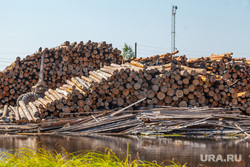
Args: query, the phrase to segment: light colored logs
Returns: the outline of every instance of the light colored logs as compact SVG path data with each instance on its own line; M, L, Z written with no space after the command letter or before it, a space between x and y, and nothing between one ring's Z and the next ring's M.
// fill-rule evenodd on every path
M8 105L4 105L4 108L3 113L1 118L4 119L5 119L8 113Z
M145 68L145 65L144 65L140 63L135 61L131 61L130 64L136 66L136 67Z
M26 121L27 119L27 118L20 105L18 108L18 112L20 116L20 120L22 121Z
M29 121L33 121L33 119L30 112L29 111L26 106L24 102L23 101L19 101L19 104L22 110L22 111L25 115L28 120Z

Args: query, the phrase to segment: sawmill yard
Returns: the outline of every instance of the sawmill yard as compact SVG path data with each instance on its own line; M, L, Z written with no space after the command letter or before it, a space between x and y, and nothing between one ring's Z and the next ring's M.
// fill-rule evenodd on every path
M62 45L29 55L21 60L18 56L13 63L0 73L0 112L1 118L0 133L43 133L77 135L82 135L96 133L125 135L129 134L160 135L172 134L185 135L206 135L210 136L221 135L231 135L235 137L249 137L250 125L250 59L242 58L234 58L233 53L225 53L218 55L211 54L207 57L191 58L181 55L177 51L145 58L134 58L123 60L120 50L105 42L98 43L89 41L85 42L73 43L66 41ZM44 93L44 97L40 97L28 102L20 100L17 105L18 96L31 91L31 87L38 82L42 54L44 54L44 80L49 89Z

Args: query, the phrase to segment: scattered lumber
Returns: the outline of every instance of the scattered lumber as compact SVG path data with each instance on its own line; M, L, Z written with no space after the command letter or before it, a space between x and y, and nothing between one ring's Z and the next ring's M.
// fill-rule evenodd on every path
M167 106L163 107L155 106L152 109L143 107L140 107L139 110L125 110L116 114L118 109L110 111L100 111L84 117L76 119L69 118L53 119L44 120L39 124L34 124L30 123L25 125L9 124L0 124L0 133L46 133L57 134L72 135L91 134L95 133L102 134L111 134L113 133L123 135L136 135L140 134L149 135L176 134L188 136L206 135L207 137L211 137L219 135L232 135L235 137L249 137L250 127L250 116L242 115L239 113L232 113L224 108L218 108L198 107L194 108L186 107L175 107ZM113 117L109 116L113 114Z
M166 108L156 108L147 113L143 112L139 116L143 123L135 128L128 129L123 133L130 134L145 134L149 135L160 134L169 134L192 135L203 135L205 134L210 137L216 135L226 135L230 134L233 135L240 134L244 134L247 136L249 136L245 133L250 132L249 122L250 116L243 116L235 113L229 114L225 114L226 110L225 109L211 108L208 111L207 108L183 108L170 107Z

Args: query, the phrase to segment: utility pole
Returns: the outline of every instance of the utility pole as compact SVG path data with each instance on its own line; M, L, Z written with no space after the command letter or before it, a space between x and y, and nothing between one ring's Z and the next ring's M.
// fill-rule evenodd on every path
M135 42L135 60L137 57L137 42Z
M174 52L176 50L175 43L175 18L177 7L178 6L172 6L172 17L171 32L171 52Z

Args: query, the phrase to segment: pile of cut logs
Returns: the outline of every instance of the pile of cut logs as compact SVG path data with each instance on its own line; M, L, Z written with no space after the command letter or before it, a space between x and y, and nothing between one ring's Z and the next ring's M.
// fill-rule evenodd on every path
M45 60L44 79L47 84L49 88L53 88L54 89L61 86L65 80L69 79L75 76L87 76L89 71L92 71L100 68L101 65L108 65L111 63L115 63L120 64L122 61L122 56L120 56L121 51L117 49L118 48L113 49L112 44L106 44L106 42L97 43L89 41L85 43L81 42L77 43L75 42L70 44L67 40L61 45L55 48L47 49L40 53L35 53L26 57L22 61L19 56L14 63L6 68L3 72L0 72L0 108L2 108L4 104L14 105L18 97L22 94L29 92L32 86L38 82L41 60L41 55L45 52Z
M44 118L53 118L78 117L82 115L88 115L96 113L103 109L108 110L118 108L137 109L140 107L152 107L156 105L165 106L190 107L194 106L223 107L233 110L245 113L250 114L249 78L246 78L246 81L239 81L240 84L246 82L242 89L234 88L229 79L220 75L218 76L205 69L188 67L183 65L167 64L160 66L151 66L147 67L139 62L133 61L120 65L112 63L110 66L105 66L98 70L89 72L90 76L77 76L67 80L65 84L55 89L50 89L45 93L45 97L37 100L26 105L21 101L18 108L14 107L10 107L15 116L16 122L36 122ZM131 108L130 104L140 101ZM249 69L249 65L243 67Z
M145 65L149 66L156 65L163 65L169 63L177 58L177 60L180 60L180 58L184 58L186 61L185 56L179 56L177 57L179 58L175 57L172 56L176 54L180 52L179 51L175 51L171 53L168 53L160 55L156 55L149 57L143 58L139 57L141 58L133 58L135 57L126 60L123 62L129 62L134 61L142 63Z
M116 108L137 109L140 107L152 107L156 105L165 106L190 107L206 106L211 107L224 107L231 110L243 112L250 115L250 61L244 58L240 59L232 58L232 53L220 55L211 55L210 57L187 60L186 56L173 56L179 51L158 56L153 56L148 58L130 59L125 61L125 64L119 65L121 61L120 52L118 49L112 50L112 46L105 43L89 43L70 44L67 42L60 47L45 50L47 59L50 68L46 68L45 81L51 85L44 98L40 98L33 102L25 104L21 101L18 107L14 107L5 105L2 116L4 119L8 115L11 120L18 122L38 122L45 118L70 118L97 113L102 109L111 110ZM20 82L18 89L20 94L22 88L34 82L26 81L33 77L20 80L20 75L23 77L27 75L24 70L12 83ZM20 66L21 61L17 62L13 65L8 67L4 73L13 74L20 68L24 68L25 63ZM27 57L25 62L34 62L36 57L41 57L40 53ZM98 70L94 70L100 68L100 62L104 62L103 67ZM7 96L1 100L4 101L10 96ZM17 89L13 85L9 84L13 89ZM38 75L31 74L37 79ZM136 103L133 107L129 106L133 103ZM57 62L64 62L64 66L60 66L63 64ZM49 61L54 61L55 63L49 63ZM33 71L37 74L39 70ZM118 65L112 62L118 62ZM37 64L35 69L39 68ZM97 55L100 56L97 60Z
M178 51L171 53L165 55L172 55L168 57L170 61L176 65L180 65L181 67L193 69L197 71L203 71L203 73L199 73L204 81L207 76L212 84L212 88L215 83L215 88L220 86L220 89L224 91L228 95L226 96L231 96L232 100L227 99L226 105L228 105L231 107L235 106L239 107L248 108L250 102L249 103L250 83L250 59L242 58L232 58L233 53L228 53L217 55L211 54L211 57L191 58L187 59L185 55L183 56L175 56L173 57L171 56L179 52ZM149 58L139 59L135 59L133 60L148 66L148 62L144 60L151 59ZM171 67L171 63L165 66L167 67ZM157 57L156 56L152 56L151 58ZM160 61L157 62L161 65ZM162 56L157 56L158 58ZM248 109L248 114L250 111Z
M224 83L224 85L227 85L228 89L224 89L228 96L230 96L229 93L231 93L231 99L229 102L229 106L231 107L235 106L239 107L248 108L247 112L249 113L250 111L249 107L250 91L250 65L249 60L246 60L246 58L232 58L232 53L227 53L225 54L217 55L211 54L211 56L210 57L194 59L188 60L186 65L190 67L199 67L207 70L207 73L211 76L215 76L218 83L219 82Z

